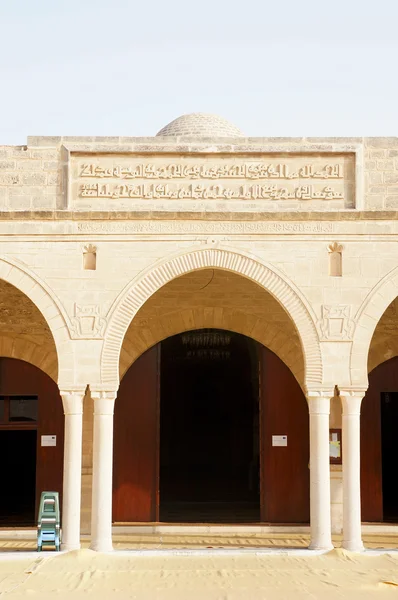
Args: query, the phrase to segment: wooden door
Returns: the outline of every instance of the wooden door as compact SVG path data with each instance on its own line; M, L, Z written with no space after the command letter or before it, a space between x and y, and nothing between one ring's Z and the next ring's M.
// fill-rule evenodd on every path
M376 367L369 375L369 388L362 402L361 411L361 498L362 522L374 522L383 521L382 461L381 418L381 392L398 392L398 357L395 357Z
M261 448L260 471L261 507L261 521L273 523L308 523L310 514L309 499L309 415L306 399L297 381L288 367L273 353L263 346L259 346L260 370L260 428ZM287 447L272 446L272 436L283 436L287 435Z
M62 505L63 465L64 443L64 418L62 402L57 384L45 373L37 367L22 360L2 357L0 361L0 396L38 396L38 415L36 424L29 424L29 428L35 428L37 432L36 471L36 493L35 514L37 514L41 492L46 490L59 491L61 506ZM41 435L56 435L56 446L41 446ZM26 424L15 423L11 426L0 426L7 429L22 430L26 428Z
M113 522L152 522L158 520L159 502L159 482L158 465L159 443L159 371L160 343L150 349L137 359L123 377L115 403L114 432L113 503Z

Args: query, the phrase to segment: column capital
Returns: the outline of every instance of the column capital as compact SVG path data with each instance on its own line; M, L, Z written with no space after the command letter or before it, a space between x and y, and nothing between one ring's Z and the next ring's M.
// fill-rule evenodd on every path
M60 393L62 400L64 412L65 415L82 414L83 410L83 400L85 395L85 391L60 390Z
M91 396L94 402L94 415L113 415L115 401L117 394L117 390L97 390L93 389L95 390L91 390Z
M366 393L366 388L358 389L350 389L346 388L340 390L340 395L343 411L343 416L354 415L359 415L362 401L363 398Z
M330 398L333 397L333 393L330 393L330 391L308 390L307 393L307 401L309 409L309 414L319 414L330 415Z
M333 387L329 386L328 387L322 388L323 387L311 388L305 387L305 393L308 399L309 398L317 398L322 397L331 399L335 395L335 391Z

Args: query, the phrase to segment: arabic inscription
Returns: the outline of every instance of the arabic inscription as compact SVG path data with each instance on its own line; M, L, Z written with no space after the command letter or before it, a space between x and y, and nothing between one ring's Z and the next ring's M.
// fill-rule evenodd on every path
M344 204L347 193L352 193L353 159L349 156L335 156L326 154L314 156L263 156L259 157L237 156L204 156L186 155L172 158L159 155L147 156L100 156L76 160L73 169L74 196L82 200L98 199L119 200L201 200L280 201L291 200L300 202L337 200Z

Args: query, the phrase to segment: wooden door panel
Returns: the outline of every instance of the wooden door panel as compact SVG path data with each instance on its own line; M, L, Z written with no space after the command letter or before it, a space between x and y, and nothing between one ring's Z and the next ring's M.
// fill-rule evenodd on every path
M64 435L64 418L62 402L57 384L45 373L37 367L22 360L2 357L0 361L0 395L7 396L19 395L24 396L38 396L37 444L36 473L36 499L35 514L37 514L41 492L46 490L59 491L61 506L62 505ZM56 446L49 447L41 446L41 435L56 435Z
M261 430L261 521L276 523L307 523L309 519L309 417L306 399L298 383L288 367L274 353L260 345L260 408ZM287 447L272 446L272 435L287 435Z
M115 404L114 437L113 522L148 522L158 520L158 426L159 386L159 364L160 344L143 353L130 368L122 379Z
M363 522L376 522L383 521L382 461L381 432L381 392L398 392L398 356L383 363L374 369L369 375L369 388L362 402L361 411L361 505Z

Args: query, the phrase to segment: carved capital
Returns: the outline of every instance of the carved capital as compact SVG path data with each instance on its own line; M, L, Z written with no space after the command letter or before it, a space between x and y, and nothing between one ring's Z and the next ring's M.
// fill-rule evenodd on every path
M355 321L350 318L351 312L351 305L322 305L322 317L318 322L318 326L320 333L320 337L321 341L351 341L353 338L355 327Z
M102 338L106 325L106 319L100 316L100 306L95 304L85 305L81 305L76 303L74 309L74 316L71 320L71 333L73 339L93 339Z
M333 390L329 387L325 388L307 389L306 394L309 411L309 414L328 415L330 414L330 400L334 394Z
M82 414L83 410L83 401L85 393L84 391L65 391L61 390L60 392L62 399L63 406L65 415Z
M366 388L364 389L340 389L340 395L343 412L343 416L360 416L361 403L366 392Z
M114 411L114 407L115 401L117 395L117 391L111 390L97 390L93 389L95 390L91 390L91 397L94 402L94 415L105 415L112 416Z
M308 406L310 415L330 415L330 397L326 395L322 396L316 396L312 395L307 397Z

